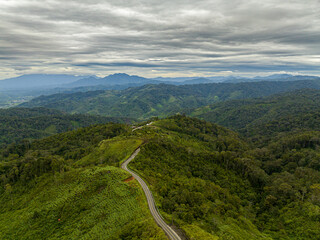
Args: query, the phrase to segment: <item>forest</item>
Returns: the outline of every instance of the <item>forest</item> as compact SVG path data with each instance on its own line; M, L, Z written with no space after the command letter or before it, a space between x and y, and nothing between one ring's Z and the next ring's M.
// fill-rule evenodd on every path
M57 109L65 112L74 113L84 113L94 115L110 116L115 117L124 117L145 120L151 117L166 117L182 111L187 108L196 108L219 102L230 100L253 98L268 96L273 94L297 90L306 88L315 89L320 89L320 82L317 80L303 80L305 81L271 82L247 82L234 84L232 83L217 83L203 84L185 85L177 86L164 84L154 85L145 85L140 87L130 88L120 91L113 90L107 91L93 91L78 93L64 93L38 97L20 105L20 107L43 107Z
M166 220L183 230L188 239L315 239L319 236L320 202L320 150L320 134L316 131L306 131L285 134L262 147L254 144L237 133L212 123L180 115L171 117L155 121L152 125L133 132L130 126L123 124L98 125L63 133L39 140L10 146L3 150L0 164L1 194L1 207L0 222L4 223L5 219L19 214L23 217L11 222L9 226L1 229L1 238L9 239L34 237L41 233L42 238L65 236L65 239L75 239L81 235L97 237L107 233L110 239L164 239L163 232L151 221L145 222L146 216L150 217L141 191L134 181L126 182L128 176L119 169L120 162L128 157L139 145L143 149L131 165L150 185L161 213ZM130 214L122 219L120 214L112 213L112 208L117 208L120 213ZM106 204L103 211L97 209L97 202L106 197L100 204ZM55 229L55 234L47 232L46 228ZM21 227L26 224L33 226L27 230ZM119 231L118 222L124 230ZM102 229L108 223L110 228ZM125 210L126 205L132 210ZM106 231L111 228L112 234ZM64 192L54 197L60 191ZM135 205L134 210L129 207Z
M313 89L302 89L296 91L279 94L261 98L238 100L232 100L214 104L194 109L187 109L184 113L188 115L219 124L239 132L244 136L249 138L254 141L261 141L262 144L271 140L275 137L283 133L320 130L320 91Z
M257 98L219 101L213 104L192 108L182 108L170 117L157 117L134 125L143 127L133 131L132 119L104 117L64 113L54 109L36 108L14 108L2 111L3 128L28 128L46 132L51 125L57 122L56 131L47 135L24 138L22 134L15 143L3 144L0 153L0 239L7 239L96 239L166 239L164 233L153 221L142 190L136 181L119 167L139 146L141 151L129 166L147 182L154 196L158 209L167 223L181 230L182 239L207 239L211 240L248 239L317 239L320 234L320 153L319 110L320 91L315 89L297 89L292 92L278 93L270 96L266 94ZM4 135L6 140L11 135ZM151 125L145 124L152 121Z
M0 149L9 144L16 144L23 140L28 140L44 138L55 134L73 130L82 127L84 127L96 124L101 124L111 122L116 122L129 123L133 121L132 119L124 118L106 117L81 114L68 114L58 110L42 108L18 108L0 109Z

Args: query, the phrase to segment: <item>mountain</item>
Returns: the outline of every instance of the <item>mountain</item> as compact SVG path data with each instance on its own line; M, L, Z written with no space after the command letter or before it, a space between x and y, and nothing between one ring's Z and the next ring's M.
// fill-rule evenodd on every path
M86 78L81 79L70 84L65 85L64 87L72 88L75 87L92 86L99 85L106 86L127 85L131 86L151 83L157 83L157 81L148 79L141 77L133 75L129 75L124 73L116 73L118 74L114 74L101 78L92 77Z
M225 80L224 82L229 83L251 82L268 81L292 81L311 80L320 80L320 77L316 76L299 75L281 74L272 74L274 75L266 76L262 77L258 76L251 78L237 78Z
M197 79L206 79L210 80L210 83L217 83L232 79L236 79L239 77L229 76L215 76L209 77L210 76L206 77L167 77L163 77L151 78L154 80L163 82L169 84L181 85L182 84L188 84L188 82L192 82L192 80Z
M246 78L231 76L219 76L202 78L196 77L188 77L166 78L161 77L157 78L144 78L139 76L129 75L122 73L117 73L101 78L94 76L51 75L41 74L25 75L15 78L0 81L0 108L5 108L12 107L36 97L43 95L48 95L58 93L67 93L82 92L98 90L123 90L133 87L137 87L149 84L161 84L161 83L173 85L187 85L225 82L233 83L267 81L288 81L311 80L320 80L320 77L310 76L294 76L286 74L279 75L273 75L265 77Z
M17 143L23 140L37 139L72 130L82 127L84 127L95 124L102 124L110 122L129 122L133 120L122 118L113 118L109 117L93 116L78 114L71 115L54 109L36 108L11 108L9 109L0 109L0 148L12 143Z
M164 77L154 78L146 78L134 75L130 75L123 73L116 73L103 78L99 78L95 76L79 76L60 74L36 74L24 75L14 78L0 80L0 90L30 90L59 88L66 89L82 87L105 86L124 86L128 87L141 86L147 84L158 84L162 83L178 85L187 84L214 83L220 82L233 83L245 82L268 81L288 81L311 80L320 80L320 77L312 76L303 76L299 75L295 76L287 74L277 74L264 77L245 78L232 76L224 77L207 77L203 78L199 77L162 78Z
M220 83L176 86L163 84L157 85L145 85L140 87L127 89L120 91L96 91L80 93L62 94L56 94L48 96L43 96L33 99L29 102L19 105L22 107L40 107L53 108L72 113L80 113L97 114L107 116L119 116L140 119L144 119L156 116L164 117L174 113L180 112L184 109L189 108L196 108L217 102L235 99L241 99L267 96L272 94L306 88L320 89L320 82L316 81L295 81L293 82L259 82L234 84L230 83Z
M195 79L187 80L182 82L182 84L201 84L210 83L214 83L214 81L206 78L197 78Z
M84 78L84 76L65 75L63 74L32 74L28 75L23 75L18 77L2 80L0 80L0 91L3 90L21 89L24 90L29 89L50 88L62 85L63 84L67 84L78 80L82 78Z
M261 136L267 137L276 136L285 132L303 131L310 131L315 130L320 131L320 91L312 89L303 89L291 92L273 95L268 97L255 99L233 100L214 104L195 109L188 112L191 116L198 117L202 119L222 125L238 131L248 137L261 141ZM267 140L263 139L264 143Z
M235 132L215 124L194 118L177 115L163 120L156 120L133 131L131 126L120 124L109 124L88 127L11 147L3 151L0 160L0 239L77 239L81 238L98 239L167 239L161 229L156 225L151 216L142 189L131 175L119 168L120 163L131 155L139 147L140 151L130 165L130 169L138 173L147 183L153 194L158 209L166 222L188 239L222 240L235 239L244 240L267 239L318 239L320 232L319 214L320 204L319 172L320 140L319 131L302 131L298 133L287 133L260 148Z

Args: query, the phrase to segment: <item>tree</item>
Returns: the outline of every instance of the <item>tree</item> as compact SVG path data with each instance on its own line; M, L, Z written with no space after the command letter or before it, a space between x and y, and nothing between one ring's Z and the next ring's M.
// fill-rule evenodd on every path
M12 205L13 207L13 201L12 192L13 190L11 185L10 184L6 184L5 186L5 190L8 195L10 195Z

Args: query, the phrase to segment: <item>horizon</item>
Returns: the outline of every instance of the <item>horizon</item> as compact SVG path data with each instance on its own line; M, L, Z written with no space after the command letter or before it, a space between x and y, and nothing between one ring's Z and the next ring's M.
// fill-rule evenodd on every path
M123 74L130 76L135 76L142 77L147 79L151 79L164 78L162 79L171 78L173 79L178 78L195 78L193 79L200 78L211 78L215 77L220 78L218 77L224 78L233 77L241 79L242 78L246 78L250 79L267 77L275 75L282 75L301 76L320 77L320 75L314 75L295 73L286 73L282 72L274 73L267 73L264 75L254 75L254 74L250 76L232 75L225 75L197 76L184 76L168 77L160 76L152 77L148 77L140 75L133 74L129 74L122 72L116 72L106 75L99 75L101 76L95 75L84 75L78 74L58 73L31 73L15 76L8 78L1 78L0 76L0 81L13 79L25 76L38 75L36 76L43 75L49 75L47 76L56 75L60 75L73 76L87 78L91 77L100 78L104 78L112 75Z
M263 2L234 0L226 2L221 0L202 0L195 3L191 1L170 1L166 0L161 2L141 0L126 2L112 0L105 2L98 0L89 1L85 0L62 2L61 0L39 1L22 0L0 1L0 20L3 24L0 28L0 80L27 74L38 73L105 76L115 72L124 72L149 78L161 77L191 77L226 76L232 75L245 77L262 76L285 73L297 75L320 75L320 20L319 16L320 2L316 0L306 2L287 0L280 2L273 0L267 0Z

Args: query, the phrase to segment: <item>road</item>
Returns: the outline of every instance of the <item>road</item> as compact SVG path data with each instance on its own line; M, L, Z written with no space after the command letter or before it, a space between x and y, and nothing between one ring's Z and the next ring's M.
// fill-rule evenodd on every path
M127 160L122 163L121 168L128 172L139 182L142 187L147 199L148 204L150 211L156 222L163 230L169 238L169 239L174 240L181 240L181 239L177 233L167 224L164 221L157 210L153 196L146 183L134 172L128 169L128 164L137 156L140 151L139 147Z
M144 128L146 126L148 126L152 124L154 122L150 122L145 125L138 127L134 127L132 131L136 131L136 130Z

